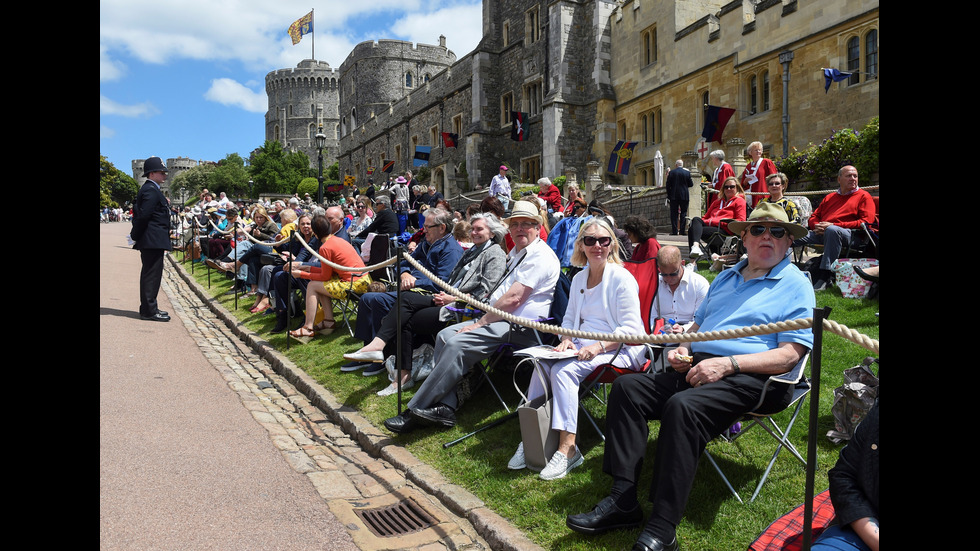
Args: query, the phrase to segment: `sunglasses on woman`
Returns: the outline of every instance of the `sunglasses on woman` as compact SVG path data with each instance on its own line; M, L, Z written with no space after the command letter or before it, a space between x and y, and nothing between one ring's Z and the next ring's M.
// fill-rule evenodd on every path
M611 238L607 236L597 238L593 236L584 236L583 241L584 245L589 247L594 246L597 242L603 247L609 246L611 242Z
M763 235L768 230L772 237L776 239L782 238L786 235L787 231L785 228L778 226L773 226L769 227L762 225L754 225L749 228L750 235L757 237Z

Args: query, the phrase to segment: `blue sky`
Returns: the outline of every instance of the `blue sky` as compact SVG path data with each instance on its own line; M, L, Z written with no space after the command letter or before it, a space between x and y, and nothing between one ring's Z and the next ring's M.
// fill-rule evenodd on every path
M154 156L218 161L231 152L245 156L264 141L264 115L267 105L263 79L270 70L292 67L311 56L311 38L308 34L294 47L286 31L292 22L314 9L315 57L338 68L354 45L367 40L389 38L436 45L440 34L447 36L447 46L460 58L477 46L482 34L482 0L451 0L431 3L418 0L374 0L370 2L221 0L100 0L100 153L122 171L131 174L130 160Z

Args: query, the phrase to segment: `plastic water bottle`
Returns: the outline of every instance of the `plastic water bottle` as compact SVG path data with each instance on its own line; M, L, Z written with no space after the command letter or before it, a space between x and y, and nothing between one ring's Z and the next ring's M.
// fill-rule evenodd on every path
M670 318L665 322L659 334L668 334L672 333L672 329L676 322L674 319Z

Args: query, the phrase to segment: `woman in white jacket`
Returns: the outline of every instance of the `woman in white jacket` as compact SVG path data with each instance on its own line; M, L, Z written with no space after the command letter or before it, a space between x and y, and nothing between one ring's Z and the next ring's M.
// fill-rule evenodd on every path
M562 324L562 328L600 333L615 333L627 335L645 335L641 318L637 280L621 265L618 242L612 228L602 218L594 218L584 223L577 236L571 261L574 266L586 266L572 281L567 309ZM621 343L572 338L565 336L555 350L576 352L574 357L562 360L539 360L541 368L548 374L553 396L552 429L559 432L559 448L539 476L546 480L561 478L584 461L575 441L577 426L579 384L597 367L612 360L615 366L637 370L642 366L643 346L627 346L615 354ZM531 400L545 394L539 377L532 375L527 398ZM526 467L522 442L507 466L512 469L522 469Z

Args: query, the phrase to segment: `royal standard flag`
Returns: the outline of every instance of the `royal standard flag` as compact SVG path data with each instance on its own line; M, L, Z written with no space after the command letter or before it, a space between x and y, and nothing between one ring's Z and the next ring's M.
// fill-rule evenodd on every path
M608 168L608 172L612 172L622 174L628 174L630 163L635 147L638 142L628 142L620 140L612 152Z
M299 43L303 35L313 33L313 10L291 24L288 30L288 33L292 40L293 46Z

